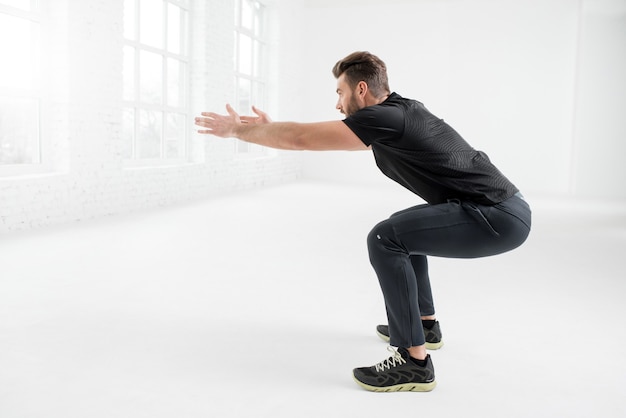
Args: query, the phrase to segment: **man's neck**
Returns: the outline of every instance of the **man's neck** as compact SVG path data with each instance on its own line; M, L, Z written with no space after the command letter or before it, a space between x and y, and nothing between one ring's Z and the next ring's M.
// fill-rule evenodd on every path
M377 97L372 96L374 95L368 94L365 101L366 106L371 106L379 104L384 102L391 95L389 94L384 94L383 96Z

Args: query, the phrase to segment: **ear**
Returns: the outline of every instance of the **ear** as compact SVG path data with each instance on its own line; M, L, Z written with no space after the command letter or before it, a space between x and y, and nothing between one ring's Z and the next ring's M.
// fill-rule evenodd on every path
M368 91L368 86L366 82L364 81L359 81L357 84L355 91L355 92L359 97L364 98L366 95Z

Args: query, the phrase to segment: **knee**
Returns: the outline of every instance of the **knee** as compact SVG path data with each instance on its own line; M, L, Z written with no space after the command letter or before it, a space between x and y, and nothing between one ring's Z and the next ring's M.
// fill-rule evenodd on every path
M368 235L367 240L368 249L370 252L378 250L384 248L388 248L391 243L395 242L395 234L393 228L387 220L386 220L379 223L372 229Z

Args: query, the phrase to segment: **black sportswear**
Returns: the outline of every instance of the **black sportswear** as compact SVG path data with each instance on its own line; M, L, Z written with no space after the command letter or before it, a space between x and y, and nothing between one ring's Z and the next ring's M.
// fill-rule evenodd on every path
M393 92L384 102L361 109L346 118L344 122L366 145L371 146L378 166L383 173L431 204L444 203L452 199L467 200L486 205L492 205L506 200L519 191L490 161L486 154L473 148L448 124L428 111L421 102L404 98Z

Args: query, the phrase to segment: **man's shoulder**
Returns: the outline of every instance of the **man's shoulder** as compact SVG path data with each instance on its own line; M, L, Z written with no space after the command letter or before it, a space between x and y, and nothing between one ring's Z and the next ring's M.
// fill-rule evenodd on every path
M366 124L371 124L379 126L389 124L389 123L394 124L399 123L404 117L406 107L402 102L402 98L398 96L394 97L390 96L384 102L366 107L359 110L346 119L351 119Z
M388 97L383 103L397 104L400 103L408 104L413 103L417 103L421 104L422 103L417 100L412 98L402 96L396 92L391 92Z
M400 109L404 112L413 112L417 111L419 112L427 110L422 102L415 99L404 97L398 94L399 93L392 92L386 100L379 105L383 108L396 108Z

